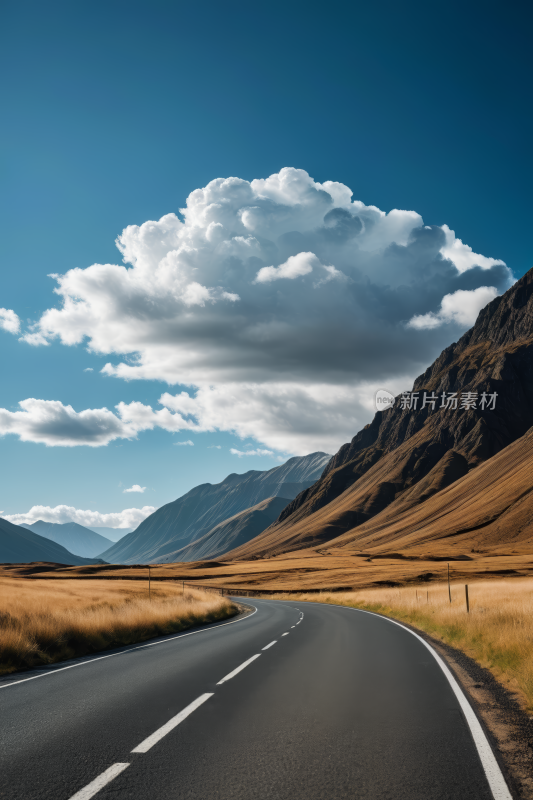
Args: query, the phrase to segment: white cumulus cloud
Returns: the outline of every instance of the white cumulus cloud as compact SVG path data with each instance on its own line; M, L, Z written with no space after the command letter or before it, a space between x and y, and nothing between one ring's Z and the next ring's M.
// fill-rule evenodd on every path
M50 401L30 398L19 402L19 410L13 411L0 408L0 435L16 434L22 441L41 443L50 446L63 446L68 447L84 445L94 447L104 446L117 439L134 439L140 431L158 428L173 432L185 429L197 429L197 424L193 420L187 421L180 414L165 408L154 411L151 407L138 402L128 404L118 403L116 413L106 408L75 411L72 406L63 404L59 401Z
M312 272L314 267L321 267L320 262L314 253L308 252L302 252L296 255L291 256L282 264L277 267L271 266L261 268L258 272L256 277L255 282L260 283L265 283L281 279L294 279L303 276Z
M147 487L142 487L138 484L134 484L129 488L123 490L123 493L144 493Z
M369 420L367 391L402 381L403 389L448 343L471 324L474 307L510 286L512 275L502 261L475 253L446 226L427 226L416 211L393 209L387 212L352 198L352 190L338 181L315 182L304 170L287 168L264 179L219 178L192 192L180 214L169 213L157 221L128 226L116 240L124 264L96 264L55 276L58 306L50 307L24 336L34 346L57 339L66 345L84 345L92 352L110 357L103 373L119 378L157 380L187 388L187 392L164 393L159 410L137 403L119 404L113 412L106 409L74 412L69 407L53 408L35 400L24 400L19 411L0 412L0 427L33 441L59 443L62 419L65 443L100 445L119 437L132 438L140 431L158 427L173 431L229 431L240 436L252 436L269 449L299 453L321 448L331 452ZM457 328L452 334L444 322Z
M1 328L13 334L17 334L20 330L20 320L17 314L13 310L2 308L0 308L0 328Z
M474 267L478 267L484 270L489 270L495 266L502 265L502 261L475 253L470 246L463 243L462 240L455 237L455 232L451 230L445 223L442 227L447 241L441 251L443 256L453 262L460 274Z
M441 302L440 310L436 313L430 312L424 315L415 316L407 323L410 327L421 330L435 328L447 323L454 322L465 328L471 327L475 322L480 310L499 294L495 287L484 286L470 291L460 290L444 296Z
M136 528L142 521L157 509L152 506L145 506L141 508L130 508L117 512L102 513L97 511L77 509L66 505L59 505L54 507L35 505L26 513L4 515L6 519L16 525L31 524L39 520L47 522L62 524L68 522L74 522L87 527Z
M187 441L174 442L175 445L178 446L194 446L194 442L191 440L185 440Z

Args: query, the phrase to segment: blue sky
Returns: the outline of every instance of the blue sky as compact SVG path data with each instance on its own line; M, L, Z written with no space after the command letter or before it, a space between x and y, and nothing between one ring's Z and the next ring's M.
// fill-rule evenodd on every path
M4 124L2 128L2 308L15 311L22 323L18 334L0 329L0 354L3 378L0 407L12 415L28 397L73 407L75 413L136 403L195 423L186 431L173 420L149 429L129 428L100 446L62 446L61 421L47 419L47 438L17 424L2 439L0 510L7 515L25 514L32 506L64 506L106 514L168 502L199 483L216 482L230 472L269 468L289 454L337 447L370 419L372 390L379 385L400 389L467 327L476 308L532 266L529 239L531 168L531 20L523 4L469 3L324 3L152 2L7 3L0 39ZM207 231L206 203L237 203L235 192L252 192L234 214L259 202L264 226L249 227L259 243L248 260L225 240L190 269L206 293L169 313L161 285L140 284L138 301L150 294L153 312L139 340L130 312L117 321L116 345L101 352L111 328L62 317L43 333L42 313L62 305L49 274L124 262L114 243L124 228L180 212L191 192L231 175L244 183L215 187L190 216L190 229ZM318 242L318 216L328 181L346 185L363 205L361 230L381 230L360 264L350 261L335 213L319 230L333 229ZM416 212L418 222L392 235L377 224L370 207ZM165 392L172 396L212 389L187 415L182 402L157 403ZM313 181L286 173L282 187L256 183L288 167L306 171ZM101 275L119 310L129 289L124 283L113 289L110 271ZM80 441L79 426L102 425L93 415L87 423L74 418L71 444ZM49 344L29 344L18 337L39 330ZM459 240L480 256L467 262L453 243ZM138 258L142 232L129 237L125 246ZM315 197L305 220L294 211L310 194ZM448 317L441 299L450 294L457 301ZM289 264L285 271L259 275L261 268ZM338 195L332 206L360 212ZM67 344L76 325L84 334L77 344ZM238 457L230 449L272 453ZM146 488L142 494L122 492L136 483ZM100 524L126 524L126 517L115 516ZM235 274L245 264L250 279ZM286 193L297 183L298 199ZM91 294L94 314L102 309ZM116 372L99 372L108 362Z

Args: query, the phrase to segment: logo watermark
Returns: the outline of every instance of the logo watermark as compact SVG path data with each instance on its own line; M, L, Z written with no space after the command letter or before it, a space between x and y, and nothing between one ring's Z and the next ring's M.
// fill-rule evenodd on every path
M384 411L389 408L394 406L395 402L395 398L393 394L387 390L383 389L379 389L375 394L375 406L378 411Z

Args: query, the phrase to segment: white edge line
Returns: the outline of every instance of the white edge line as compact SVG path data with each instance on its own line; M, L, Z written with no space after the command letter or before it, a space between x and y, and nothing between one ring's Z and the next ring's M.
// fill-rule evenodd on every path
M38 675L4 684L0 685L0 689L7 688L26 682L40 678L54 675L62 671L77 667L88 665L100 660L122 655L133 652L137 650L155 646L196 634L204 633L226 625L242 622L254 615L258 609L252 606L255 609L252 613L240 619L222 623L211 627L178 635L161 641L144 644L120 652L98 657L57 669L52 669L48 672L44 672Z
M430 652L440 667L448 681L463 711L493 796L494 800L512 800L507 784L484 731L476 715L457 681L446 664L430 644L425 641L422 637L404 625L388 617L361 609L352 608L348 606L336 606L336 607L372 615L403 629L418 639Z
M487 738L476 715L457 681L446 664L436 651L420 636L405 626L391 619L385 618L390 622L406 630L414 636L431 652L447 679L462 709L469 727L492 793L495 800L513 800L503 775Z
M129 763L115 763L94 780L76 793L69 800L88 800L96 794L129 766Z
M213 696L213 693L206 693L199 697L152 734L131 751L133 753L145 753L176 727L208 699Z
M260 653L253 656L246 661L238 667L228 674L215 685L220 685L231 679L240 672L251 663L258 658L261 654Z
M262 651L264 651L268 649L274 645L276 642L277 644L277 640L274 640L266 646L262 648Z

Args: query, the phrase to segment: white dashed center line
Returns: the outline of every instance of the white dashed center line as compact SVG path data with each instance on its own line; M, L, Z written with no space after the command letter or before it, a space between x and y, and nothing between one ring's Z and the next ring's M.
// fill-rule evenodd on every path
M214 693L205 693L199 697L147 738L130 752L134 753L146 753L157 743L211 697ZM130 763L115 763L90 783L72 796L69 800L89 800L128 767ZM262 653L258 653L250 658L228 674L216 684L217 686L229 681L259 657ZM278 642L274 640L264 647L261 651L266 651ZM296 625L302 621L304 615L300 612L301 616ZM281 636L290 635L288 631ZM294 624L291 629L295 628Z
M145 753L178 725L207 700L214 695L212 693L207 693L202 695L171 719L164 725L147 738L139 745L130 752L134 753Z
M251 663L258 658L262 654L256 654L227 675L223 679L216 684L220 685L228 681L249 665Z
M70 798L70 800L88 800L91 798L129 766L129 763L116 763L109 768L94 780Z

